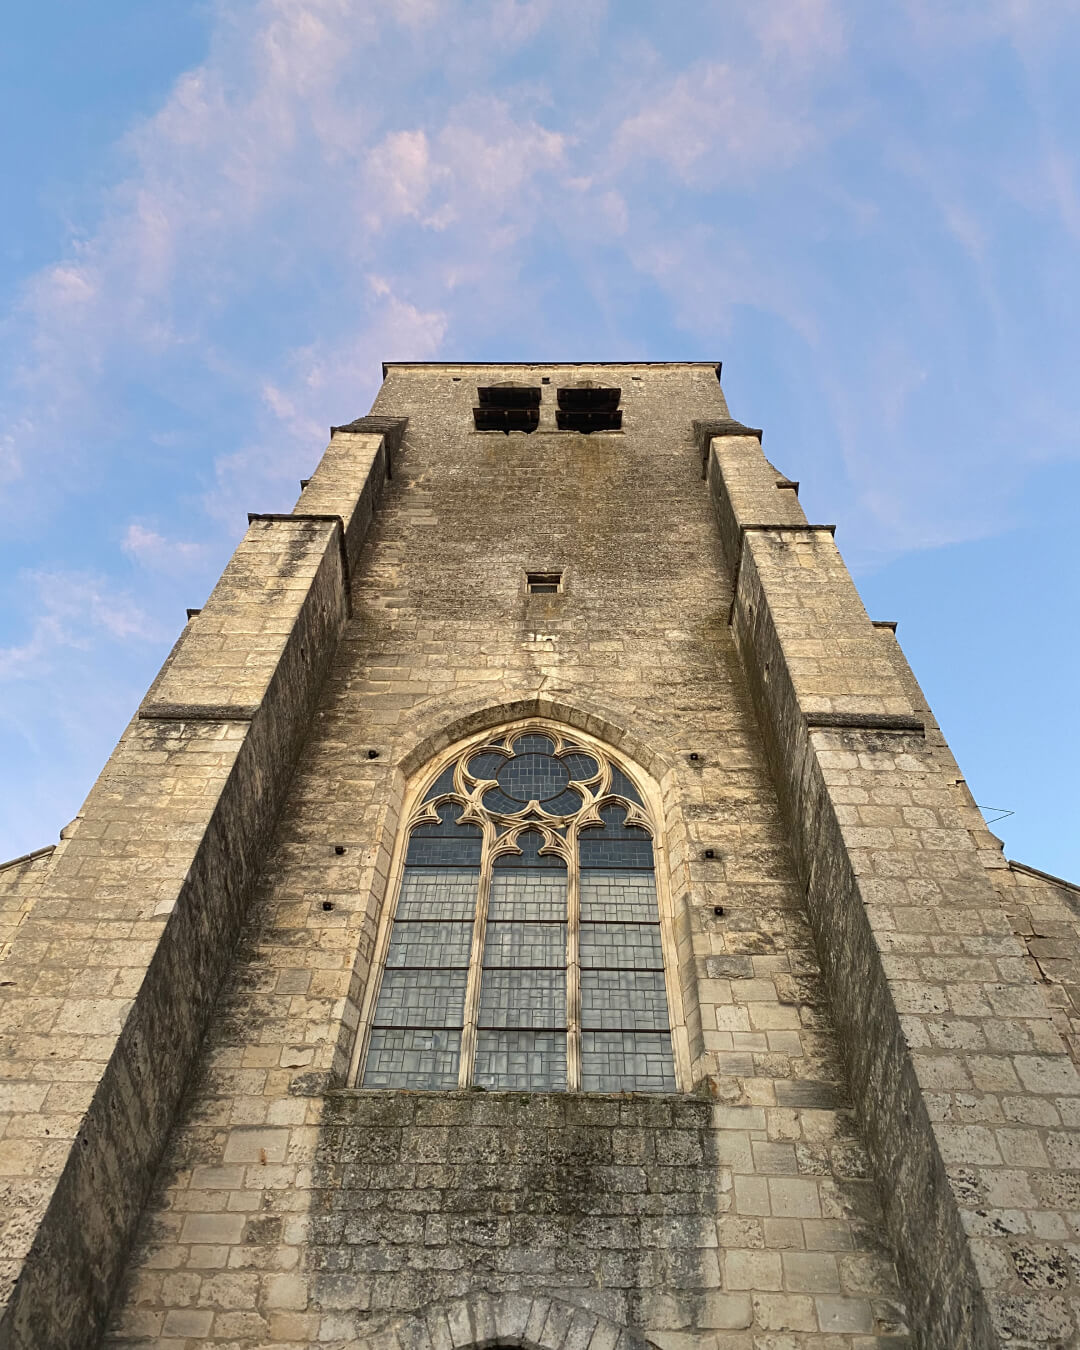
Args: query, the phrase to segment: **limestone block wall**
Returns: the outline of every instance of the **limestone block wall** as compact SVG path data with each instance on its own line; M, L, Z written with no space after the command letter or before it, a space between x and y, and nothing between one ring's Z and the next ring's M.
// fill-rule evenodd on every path
M348 602L344 520L299 517L254 520L205 608L188 626L47 869L12 934L0 970L0 1294L0 1346L32 1348L94 1345L224 970L319 688L346 617ZM369 437L352 437L362 443L348 505L378 492L370 477L388 463L382 445L372 454Z
M1067 1344L1078 1335L1076 1293L1068 1263L1077 1195L1077 1075L989 874L1006 867L938 734L915 709L891 632L870 625L827 530L795 521L788 492L771 528L761 515L778 476L749 437L714 438L709 471L728 557L740 569L732 619L777 780L867 1140L886 1199L886 1214L911 1294L913 1319L926 1345Z
M18 928L28 915L48 873L55 847L48 847L0 866L0 962L4 958Z
M442 1345L451 1328L463 1347L498 1307L543 1317L535 1338L580 1346L615 1335L681 1350L896 1348L908 1341L890 1248L851 1104L807 915L728 618L732 593L692 423L727 416L713 367L391 367L374 412L410 421L352 581L353 609L304 745L184 1110L177 1123L114 1311L109 1344L244 1347ZM663 812L663 853L673 907L689 1057L682 1093L657 1098L381 1093L352 1089L347 1076L403 802L432 755L473 734L534 717L599 738L653 780ZM583 378L623 387L624 432L586 437L555 430L554 388ZM540 430L528 436L473 431L477 384L524 378L544 388ZM528 595L528 569L564 569L561 595Z

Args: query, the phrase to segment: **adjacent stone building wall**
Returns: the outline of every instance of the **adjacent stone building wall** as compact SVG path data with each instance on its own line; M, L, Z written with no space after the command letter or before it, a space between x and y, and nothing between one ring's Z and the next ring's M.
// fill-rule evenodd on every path
M55 847L47 847L25 856L0 865L0 962L4 958L18 929L31 910L50 868Z

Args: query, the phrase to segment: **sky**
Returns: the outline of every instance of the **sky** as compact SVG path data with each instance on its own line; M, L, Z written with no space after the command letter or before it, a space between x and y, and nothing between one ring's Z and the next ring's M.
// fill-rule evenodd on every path
M831 523L872 617L891 620L980 804L1014 859L1080 881L1077 501L1080 494L1080 81L1080 0L669 0L665 6L633 0L169 0L38 0L6 14L0 73L0 859L49 844L74 815L192 607L201 605L254 511L287 511L326 443L328 427L364 414L378 388L381 360L721 360L732 416L763 428L766 453L795 480L810 519Z

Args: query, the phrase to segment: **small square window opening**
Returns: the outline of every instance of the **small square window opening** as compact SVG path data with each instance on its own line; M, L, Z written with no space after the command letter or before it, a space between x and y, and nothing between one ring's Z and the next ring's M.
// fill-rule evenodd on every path
M560 592L562 588L562 572L528 572L527 577L527 591L532 594L551 594Z

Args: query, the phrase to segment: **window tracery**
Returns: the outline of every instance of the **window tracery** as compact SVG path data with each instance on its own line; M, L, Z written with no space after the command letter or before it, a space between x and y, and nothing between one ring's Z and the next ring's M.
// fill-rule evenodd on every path
M653 824L641 792L626 772L597 747L546 726L520 728L466 749L440 771L408 818L404 865L370 1026L361 1086L378 1088L670 1091L675 1085L654 865Z

